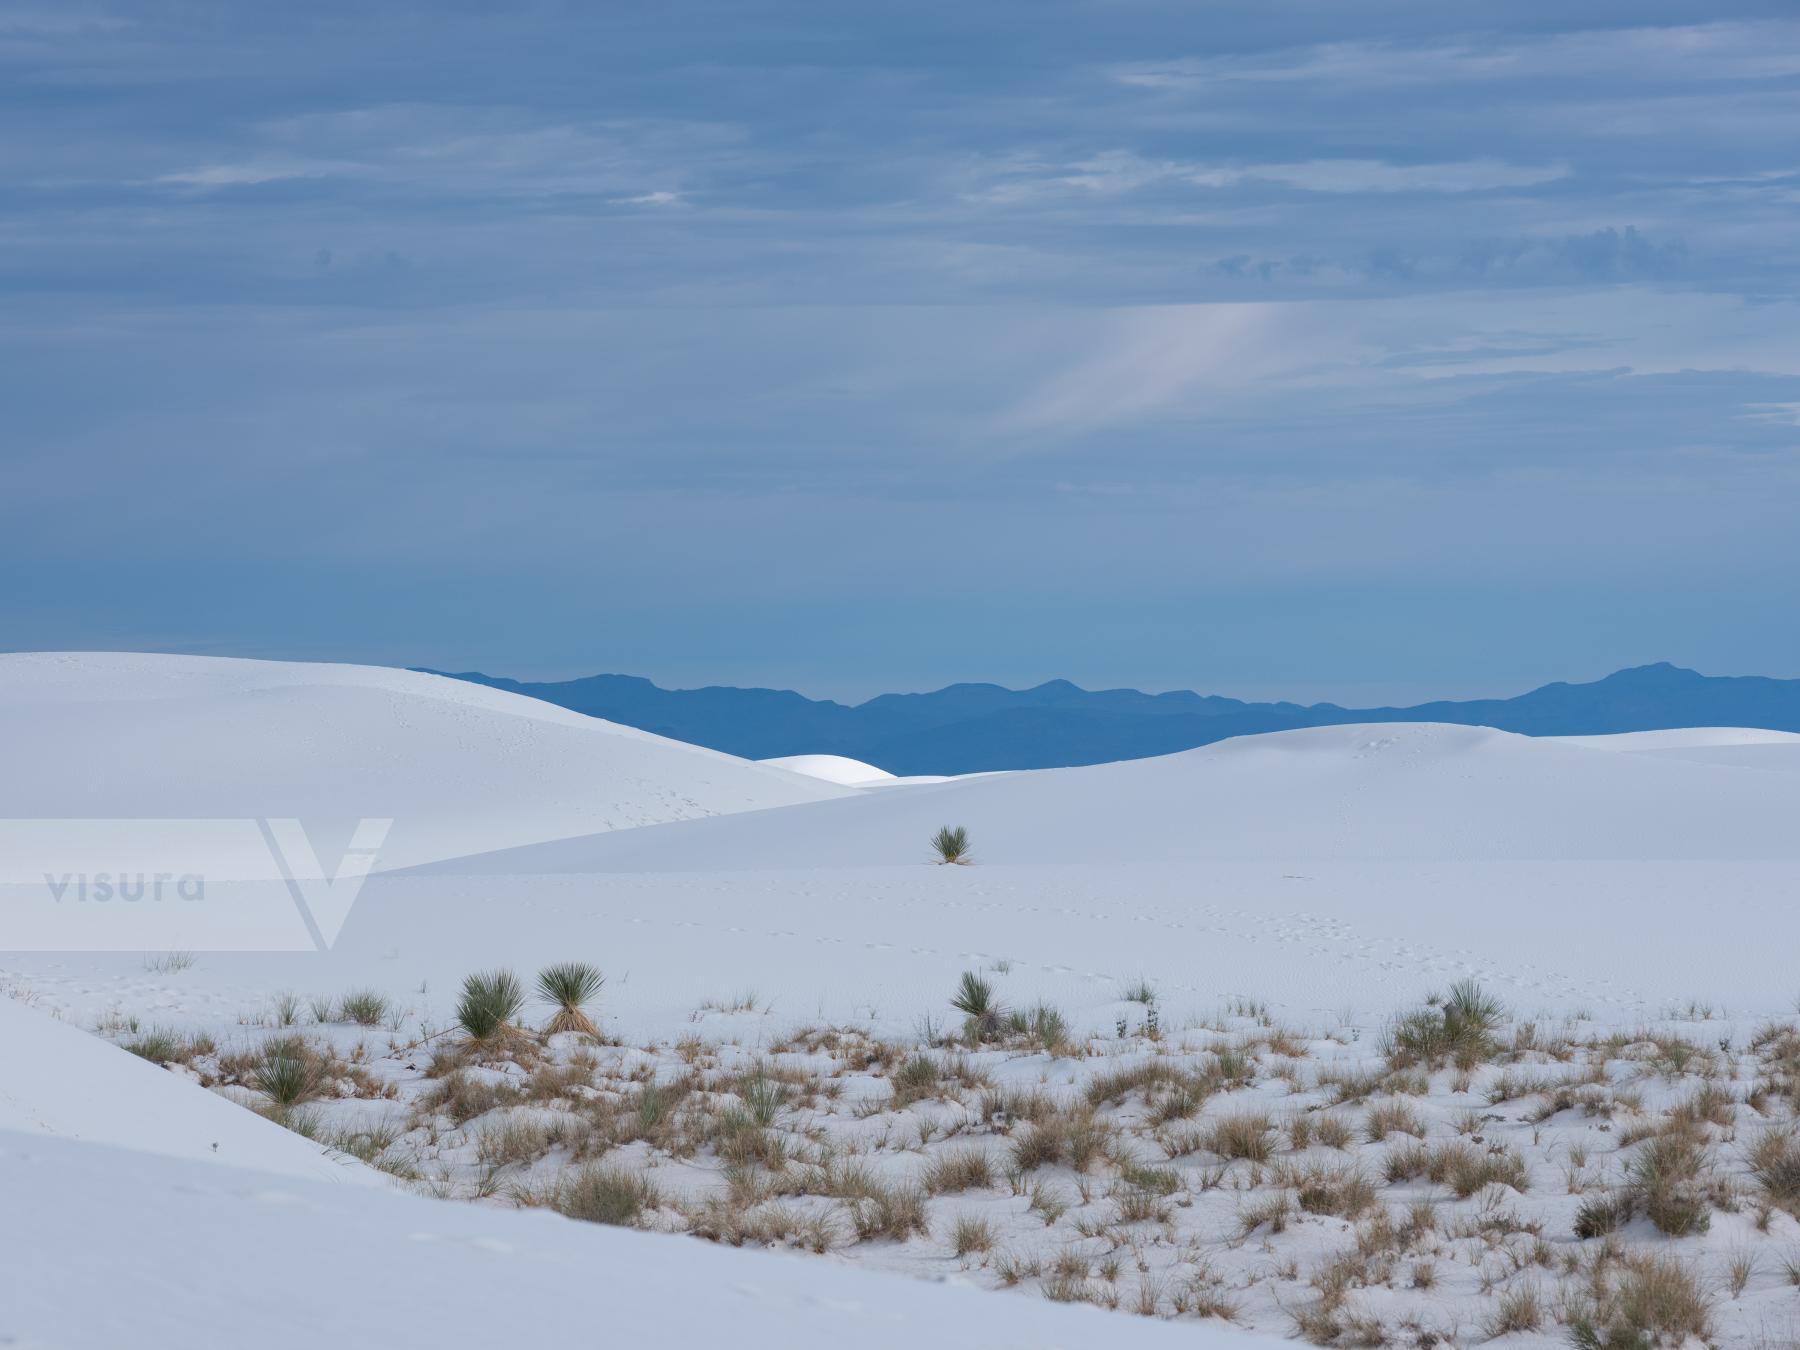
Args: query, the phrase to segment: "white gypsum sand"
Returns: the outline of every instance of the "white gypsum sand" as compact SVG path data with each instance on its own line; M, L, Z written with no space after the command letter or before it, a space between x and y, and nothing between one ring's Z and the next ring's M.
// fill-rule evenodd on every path
M1212 1312L1275 1334L1481 1341L1538 1294L1540 1328L1507 1334L1561 1342L1579 1268L1609 1248L1574 1231L1585 1200L1622 1194L1640 1159L1692 1125L1706 1166L1680 1183L1705 1202L1706 1232L1671 1237L1636 1202L1617 1240L1686 1262L1711 1296L1714 1339L1748 1347L1792 1297L1784 1263L1800 1232L1760 1179L1750 1150L1793 1117L1790 1055L1800 786L1789 741L1712 732L1555 742L1469 728L1400 724L1285 733L1128 763L852 791L548 710L556 734L512 736L517 700L444 713L437 688L387 690L388 673L303 666L300 695L188 657L145 699L96 657L103 726L148 725L91 784L53 766L97 746L82 715L45 715L56 680L30 664L0 705L69 809L158 817L170 802L307 816L343 781L355 810L408 818L424 866L370 876L330 951L6 952L0 982L69 1022L183 1061L182 1071L257 1106L256 1065L293 1036L326 1072L298 1120L396 1185L496 1206L557 1203L585 1166L617 1167L653 1188L632 1222L746 1243L828 1248L837 1260L1193 1319ZM457 989L472 971L589 960L608 976L594 1010L609 1044L523 1041L452 1068ZM1381 1038L1391 1018L1472 977L1507 1009L1496 1049L1466 1070L1389 1065ZM963 970L979 971L1011 1010L1057 1009L1069 1044L1049 1051L1026 1031L958 1049L950 994ZM1073 1122L1091 1105L1086 1145L1024 1168L1034 1112ZM1211 1139L1215 1121L1269 1111L1268 1159L1223 1156ZM1370 1138L1372 1113L1408 1111L1438 1162L1408 1176L1407 1137ZM945 824L968 827L973 866L934 866L929 836ZM1463 1196L1454 1177L1462 1146L1511 1162ZM908 1187L973 1174L970 1148L988 1157L988 1180L910 1205ZM586 783L607 796L609 833L580 833ZM1095 1083L1162 1064L1116 1098ZM346 700L304 692L341 681L375 688ZM371 721L389 737L380 756L355 754ZM355 994L382 1005L365 1026L344 1016ZM1600 1284L1648 1277L1612 1260ZM216 749L182 758L174 730ZM333 747L296 765L283 744ZM457 756L480 753L488 767L459 777Z

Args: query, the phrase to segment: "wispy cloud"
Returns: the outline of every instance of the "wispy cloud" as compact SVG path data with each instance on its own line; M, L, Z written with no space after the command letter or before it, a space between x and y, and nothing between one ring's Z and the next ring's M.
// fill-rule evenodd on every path
M970 195L995 202L1017 202L1059 193L1119 194L1172 185L1217 189L1260 183L1319 193L1463 193L1535 186L1568 176L1567 165L1516 165L1489 158L1443 163L1399 163L1367 159L1323 159L1286 163L1227 164L1150 159L1123 149L1107 151L1066 165L1026 161L1001 170L1001 180Z
M1139 87L1213 95L1232 83L1303 82L1342 85L1428 84L1536 80L1592 80L1622 76L1690 83L1722 79L1778 79L1800 74L1800 21L1770 20L1543 33L1526 39L1475 35L1449 42L1343 42L1295 46L1241 55L1121 63L1111 69L1117 81Z

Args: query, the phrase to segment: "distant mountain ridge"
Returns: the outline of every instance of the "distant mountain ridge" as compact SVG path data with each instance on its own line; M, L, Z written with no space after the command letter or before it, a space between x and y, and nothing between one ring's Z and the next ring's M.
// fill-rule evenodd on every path
M990 770L1058 767L1160 755L1252 733L1361 722L1426 721L1488 726L1530 735L1599 734L1693 726L1731 726L1800 731L1800 679L1706 676L1665 662L1623 670L1588 684L1552 683L1513 698L1434 702L1408 707L1351 709L1332 704L1256 703L1186 691L1150 694L1128 689L1089 691L1061 679L1021 691L990 684L956 684L930 693L882 695L852 707L783 690L719 687L669 691L637 676L600 675L559 682L524 682L472 672L438 674L520 694L680 740L753 759L803 754L841 754L898 774L958 774Z

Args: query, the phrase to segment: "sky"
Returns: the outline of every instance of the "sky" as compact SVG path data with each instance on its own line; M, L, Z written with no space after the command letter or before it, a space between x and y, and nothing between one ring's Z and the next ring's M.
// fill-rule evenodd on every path
M527 3L0 0L0 647L140 649L428 666L545 679L616 670L675 685L768 684L847 699L974 678L1368 702L1507 693L1665 658L1712 673L1800 674L1800 20L1789 3L1320 0Z

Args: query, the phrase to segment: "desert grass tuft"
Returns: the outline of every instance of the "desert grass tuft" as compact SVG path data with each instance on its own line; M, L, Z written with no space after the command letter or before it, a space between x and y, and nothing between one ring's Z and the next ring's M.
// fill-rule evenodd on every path
M1370 1107L1365 1120L1366 1136L1371 1143L1378 1143L1395 1133L1424 1138L1425 1126L1411 1106L1402 1101L1393 1100Z
M1242 1112L1218 1118L1211 1125L1207 1148L1224 1160L1245 1160L1260 1163L1266 1162L1273 1156L1275 1144L1275 1125L1269 1114L1260 1112Z
M660 1196L652 1182L642 1174L622 1166L609 1164L587 1164L559 1186L552 1199L552 1207L566 1216L584 1221L619 1226L634 1226L639 1222L644 1211L660 1204Z
M1757 1138L1747 1151L1751 1174L1770 1205L1786 1210L1800 1218L1800 1140L1792 1127L1768 1130Z
M933 1195L956 1193L991 1187L994 1183L994 1171L989 1153L978 1145L941 1153L930 1161L923 1176L923 1184L927 1193Z
M337 1015L341 1020L363 1026L376 1026L387 1022L391 1016L392 1006L387 996L375 989L363 989L353 991L343 996L336 1005Z
M1536 1286L1527 1284L1503 1293L1487 1321L1486 1330L1490 1338L1521 1332L1536 1331L1542 1326L1545 1316L1543 1300Z
M1616 1284L1598 1272L1591 1291L1572 1300L1564 1313L1570 1341L1577 1350L1645 1350L1653 1344L1679 1344L1690 1339L1706 1342L1712 1334L1711 1301L1693 1270L1672 1257L1647 1253L1627 1257L1622 1261L1623 1271Z
M968 1215L958 1216L952 1228L951 1243L955 1256L962 1257L975 1253L986 1253L994 1247L997 1235L991 1222L985 1218Z

